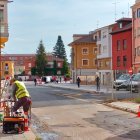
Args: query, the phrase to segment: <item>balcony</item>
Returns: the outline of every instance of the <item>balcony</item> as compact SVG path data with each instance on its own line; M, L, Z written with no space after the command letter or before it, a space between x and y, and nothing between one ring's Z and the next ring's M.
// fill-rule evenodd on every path
M9 36L8 28L8 24L6 23L0 23L0 37L3 38L8 38Z

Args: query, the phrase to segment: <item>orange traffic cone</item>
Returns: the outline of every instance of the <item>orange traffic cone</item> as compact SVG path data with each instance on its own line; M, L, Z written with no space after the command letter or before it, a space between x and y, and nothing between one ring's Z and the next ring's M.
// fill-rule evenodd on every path
M28 124L28 114L29 113L25 112L24 125L24 131L29 131Z
M137 113L137 117L140 117L140 105Z

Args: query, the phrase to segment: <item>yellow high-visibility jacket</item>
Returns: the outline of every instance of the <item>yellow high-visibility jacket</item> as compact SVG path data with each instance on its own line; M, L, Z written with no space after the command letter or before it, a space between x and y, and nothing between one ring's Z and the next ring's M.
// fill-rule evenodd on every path
M15 95L17 99L24 97L29 97L30 96L29 93L26 88L24 83L19 81L15 81L14 84L16 84L17 88Z

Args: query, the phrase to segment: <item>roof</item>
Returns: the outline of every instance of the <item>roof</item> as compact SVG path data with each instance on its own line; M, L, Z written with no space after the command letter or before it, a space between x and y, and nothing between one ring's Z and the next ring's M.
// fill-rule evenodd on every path
M120 32L124 32L132 29L132 23L128 24L122 28L117 29L114 31L109 34L115 34Z
M67 45L70 46L71 46L75 44L84 43L96 43L96 40L93 39L93 35L84 35L84 36L79 39L78 39L74 41Z
M127 21L132 22L132 18L120 18L122 19L116 20L116 22Z

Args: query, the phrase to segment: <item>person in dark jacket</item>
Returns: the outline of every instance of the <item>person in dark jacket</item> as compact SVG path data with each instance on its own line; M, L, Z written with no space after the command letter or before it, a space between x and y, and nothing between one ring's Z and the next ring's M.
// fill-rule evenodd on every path
M34 83L36 87L37 84L37 80L38 79L34 78Z
M78 76L77 80L77 84L79 89L81 80Z
M96 82L97 91L101 90L100 89L100 79L98 75L97 76L95 80Z

